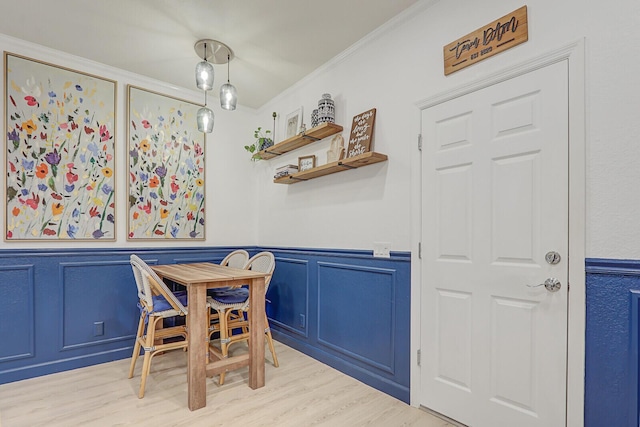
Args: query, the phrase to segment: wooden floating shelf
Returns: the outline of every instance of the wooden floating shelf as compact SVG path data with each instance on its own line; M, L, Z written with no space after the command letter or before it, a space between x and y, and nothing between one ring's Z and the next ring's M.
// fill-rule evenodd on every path
M280 142L268 148L257 153L261 159L266 160L270 159L289 152L343 131L343 127L334 123L322 123L320 125L308 130L302 134L296 135Z
M388 159L387 155L375 152L368 152L360 155L319 166L311 169L274 179L274 183L287 184L292 184L331 174L361 167L385 161Z

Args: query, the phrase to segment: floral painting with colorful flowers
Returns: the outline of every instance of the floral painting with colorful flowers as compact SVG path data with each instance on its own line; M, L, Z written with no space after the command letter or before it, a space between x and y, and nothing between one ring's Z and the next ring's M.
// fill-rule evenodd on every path
M129 142L129 202L128 239L204 239L205 212L204 171L204 134L198 131L196 120L198 105L135 87L129 86L128 138Z
M115 240L114 147L116 82L11 54L5 53L5 73L6 97L5 101L6 127L6 240L45 239L88 239Z

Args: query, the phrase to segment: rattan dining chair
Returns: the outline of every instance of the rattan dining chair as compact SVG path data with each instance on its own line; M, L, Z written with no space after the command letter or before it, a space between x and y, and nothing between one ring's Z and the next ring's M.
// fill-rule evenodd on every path
M220 332L220 349L223 357L228 357L228 347L233 343L245 340L249 341L249 324L244 315L249 310L249 292L246 287L219 291L208 297L208 306L218 313L219 322L213 325L213 332ZM244 268L270 274L265 280L265 294L270 283L275 266L275 258L271 252L261 252L251 257ZM265 312L265 330L266 340L273 358L274 366L279 366L267 317ZM224 384L225 373L221 373L219 384ZM242 331L239 333L233 333L238 330Z
M234 268L243 269L247 263L249 259L249 253L245 250L240 249L230 252L220 263L221 266L226 266Z
M144 398L146 381L149 374L152 357L159 353L171 350L187 348L187 331L185 326L181 325L158 329L165 318L188 316L186 291L173 293L151 268L141 259L133 254L129 257L138 291L140 316L129 372L129 378L133 377L136 363L142 348L144 355L138 398ZM183 338L179 340L172 340L175 338Z
M245 250L239 249L231 252L221 261L219 265L224 266L240 269L244 269L249 259L249 253ZM208 290L208 294L211 295L217 291L240 287L241 286L231 286L233 287L216 288Z
M244 269L249 259L249 253L245 250L239 249L231 252L221 261L219 265L224 266L241 269ZM209 323L208 328L210 337L220 329L216 327L218 320L218 312L208 307L208 311ZM240 287L238 286L217 288L207 290L208 296L214 296L215 293L230 289ZM236 317L242 314L240 313L236 312L229 315L232 317Z

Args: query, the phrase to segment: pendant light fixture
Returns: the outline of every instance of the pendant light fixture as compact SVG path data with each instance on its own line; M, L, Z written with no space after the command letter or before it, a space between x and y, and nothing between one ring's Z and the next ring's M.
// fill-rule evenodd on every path
M202 132L208 133L212 132L214 124L214 114L212 110L207 107L207 92L213 88L214 82L214 69L212 64L221 64L228 63L233 57L233 52L228 46L221 42L209 39L205 39L195 42L194 49L197 55L204 60L197 64L195 71L196 82L196 86L205 92L205 102L203 107L198 110L197 115L197 120L198 130ZM232 109L235 109L235 105L236 101L234 100ZM231 85L234 94L236 90ZM234 95L233 99L238 98Z
M228 79L227 83L221 86L220 93L220 98L221 108L228 110L235 110L237 102L237 93L236 89L230 82L230 71L229 69L230 57L228 57L227 66L228 64Z
M215 75L213 65L207 61L207 41L205 40L203 44L203 51L204 57L202 62L198 63L195 70L196 84L198 88L207 91L213 89L214 79Z
M207 92L205 89L205 103L204 107L200 108L197 113L197 124L199 132L211 133L213 130L215 117L213 111L207 107Z

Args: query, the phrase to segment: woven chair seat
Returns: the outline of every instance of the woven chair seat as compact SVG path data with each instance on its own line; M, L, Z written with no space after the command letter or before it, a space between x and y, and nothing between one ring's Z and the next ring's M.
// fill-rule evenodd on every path
M249 259L249 255L247 251L241 249L239 250L235 250L230 253L221 261L220 265L239 269L243 269ZM225 287L209 289L207 291L207 296L213 296L220 291L224 291L236 288L239 286L233 286L231 287ZM216 316L212 321L217 319Z
M230 289L222 291L215 292L213 296L209 297L208 300L212 305L215 308L219 306L223 307L231 305L236 305L240 304L239 308L246 303L248 305L249 294L249 290L245 288L238 288L234 289Z
M181 315L180 311L174 309L164 296L160 295L152 296L154 312L148 314L156 316L165 317L169 317ZM187 295L186 291L181 291L179 292L174 292L174 294L178 300L185 308L188 304Z

